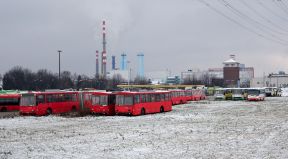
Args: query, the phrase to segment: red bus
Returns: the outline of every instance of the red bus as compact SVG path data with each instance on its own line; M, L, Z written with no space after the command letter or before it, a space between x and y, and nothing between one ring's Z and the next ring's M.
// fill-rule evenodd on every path
M172 110L171 93L168 91L157 91L153 92L121 92L117 93L116 98L115 112L116 114L137 115L143 115L153 113L165 112L170 111Z
M111 115L115 115L115 111L116 97L116 93L108 92L93 92L91 96L91 112L94 114Z
M197 101L206 99L205 90L203 89L193 89L192 92L192 100Z
M185 92L186 100L189 101L193 100L192 91L190 88L189 90L185 90Z
M28 114L40 116L43 115L57 114L75 111L79 110L79 107L78 92L64 92L58 91L60 92L33 92L22 94L20 102L20 114L25 115L30 115Z
M0 94L0 112L13 111L18 111L19 109L20 99L20 95L18 94Z
M91 91L83 91L78 92L78 93L80 105L80 112L84 112L83 113L85 112L88 113L86 112L90 113L91 112L91 108L92 104L91 101L91 97L93 92Z
M186 90L170 90L170 91L172 95L171 99L172 101L172 105L183 104L187 103L187 97L185 91Z

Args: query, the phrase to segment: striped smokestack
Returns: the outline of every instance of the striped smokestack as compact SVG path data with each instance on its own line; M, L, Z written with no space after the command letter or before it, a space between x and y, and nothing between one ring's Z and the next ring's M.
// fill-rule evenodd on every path
M103 44L102 59L102 64L101 64L102 66L101 73L103 77L106 77L106 65L107 61L106 46L106 28L105 24L106 26L105 22L106 24L105 20L103 20L102 25L102 30L103 40Z
M99 76L99 53L97 49L96 51L96 78L100 77Z

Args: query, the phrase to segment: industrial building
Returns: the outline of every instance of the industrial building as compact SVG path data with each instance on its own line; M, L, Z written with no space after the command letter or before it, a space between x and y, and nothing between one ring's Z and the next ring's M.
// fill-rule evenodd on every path
M181 78L182 82L188 79L192 80L206 80L210 81L207 83L211 83L218 80L218 83L223 83L223 86L230 87L249 87L250 85L250 80L255 77L254 76L254 68L252 67L245 67L245 64L242 64L236 61L235 57L236 56L231 54L229 59L223 62L224 65L223 68L210 68L207 70L201 71L198 69L191 69L187 71L181 72Z
M253 78L250 83L251 87L273 87L284 88L288 87L288 74L282 71L278 72L280 73L272 73L267 76L264 75L263 77Z
M223 62L224 65L223 70L223 74L224 86L229 87L239 87L240 85L240 63L235 60L235 55L230 55L230 59L227 60Z
M145 78L144 71L144 54L142 53L137 54L138 60L137 76L136 74L135 76L133 70L129 64L130 64L130 61L127 60L127 54L123 53L121 54L120 65L120 69L116 68L116 56L112 56L112 70L107 73L107 74L109 78L113 78L113 76L120 75L124 80L128 82L133 80L136 76L141 78Z

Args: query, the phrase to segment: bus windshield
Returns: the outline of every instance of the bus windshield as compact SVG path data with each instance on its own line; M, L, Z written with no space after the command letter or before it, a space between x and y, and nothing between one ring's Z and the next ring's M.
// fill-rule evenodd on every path
M34 95L32 94L24 94L26 95L23 94L20 101L20 106L35 106L36 105L36 101Z
M116 100L116 104L119 105L133 105L133 96L127 96L121 95L117 95Z
M233 89L233 94L242 94L242 90L240 89Z
M19 105L19 99L17 98L1 98L0 96L0 106L5 105Z
M251 95L259 95L260 94L260 90L248 90L248 94Z
M224 94L224 90L216 90L215 94L222 94L223 95Z

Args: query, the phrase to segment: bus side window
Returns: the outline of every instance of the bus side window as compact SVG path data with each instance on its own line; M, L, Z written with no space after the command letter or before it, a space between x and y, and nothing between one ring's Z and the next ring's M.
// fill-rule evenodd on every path
M139 95L135 95L134 97L134 101L135 105L136 103L140 103L140 96Z
M141 94L141 102L143 103L147 102L146 99L146 95L145 94Z
M72 101L72 95L70 94L64 94L64 100L65 102L69 102Z
M58 94L58 102L65 102L65 99L64 94Z
M49 94L47 96L46 94L46 99L48 103L52 102L53 98L52 100L52 96L53 95Z
M164 94L160 94L161 101L165 101L165 95Z
M147 94L147 102L151 102L152 101L151 94Z
M72 94L72 101L76 102L77 100L77 95L76 94Z
M161 98L160 99L160 94L155 94L155 100L156 102L160 102Z
M156 100L156 95L155 94L151 94L151 102L155 102Z
M36 105L46 102L45 101L44 95L37 95L36 98Z

